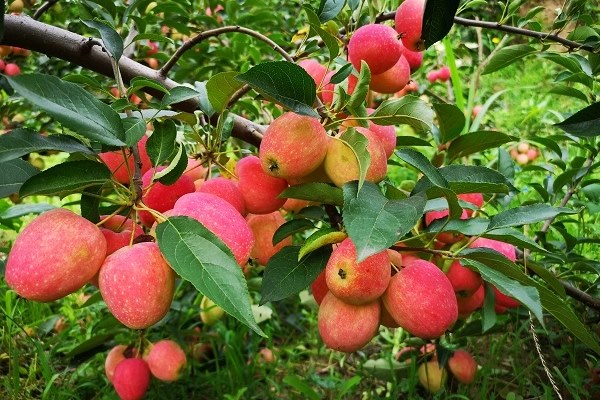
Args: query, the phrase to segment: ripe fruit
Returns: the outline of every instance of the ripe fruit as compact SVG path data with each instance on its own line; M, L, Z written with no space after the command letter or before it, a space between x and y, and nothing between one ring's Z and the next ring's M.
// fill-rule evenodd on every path
M45 212L34 219L18 236L11 250L6 263L5 279L8 285L18 294L26 299L43 302L54 301L74 292L82 287L96 274L105 258L107 246L106 241L99 228L87 220L69 210L59 208Z
M320 305L323 299L328 292L328 288L326 282L326 275L324 269L316 278L311 285L311 291L318 305Z
M101 233L103 234L106 240L107 246L106 256L107 256L113 253L117 250L128 245L133 237L134 239L144 233L141 227L130 219L121 215L113 215L104 222L100 228ZM108 216L100 216L101 220L105 220Z
M438 71L437 78L442 81L444 82L450 79L451 75L451 73L449 67L445 66Z
M245 202L247 212L254 214L265 214L273 212L282 207L286 199L277 198L281 192L288 187L287 182L283 179L271 176L264 172L260 159L255 156L247 156L238 161L236 167L236 173L239 179L238 186L241 192Z
M412 73L416 71L422 65L423 59L423 53L421 52L412 51L404 47L402 55L407 61L410 67L410 72Z
M7 63L4 68L4 74L8 76L16 76L20 74L21 72L20 68L17 64L13 63Z
M372 75L381 74L394 66L398 60L402 53L402 47L396 36L394 29L388 26L379 24L369 24L363 26L356 30L350 39L347 47L349 60L357 70L360 70L362 60L364 60L368 65Z
M242 215L246 215L246 208L243 196L239 189L237 184L232 180L221 177L217 177L204 182L197 191L201 193L209 193L221 198L229 203Z
M150 48L146 51L146 55L150 56L156 54L158 51L158 45L157 43L152 41L148 41L147 46Z
M398 8L395 15L395 29L400 36L404 47L411 51L423 51L425 48L425 44L421 37L423 16L425 9L425 0L405 0Z
M516 251L514 246L510 244L495 240L491 239L483 238L478 238L469 245L469 248L478 248L482 247L491 249L496 251L500 253L513 262L517 261L516 260Z
M278 243L274 247L273 242L273 235L278 228L286 222L279 210L272 213L259 215L248 215L246 219L254 235L255 241L251 254L251 258L255 259L260 265L267 265L270 258L286 246L292 245L292 238L288 237Z
M458 199L470 203L474 205L478 208L482 207L484 203L484 199L482 194L480 193L466 193L462 194L457 194ZM465 208L466 211L469 217L471 217L473 213L473 210Z
M529 160L529 158L526 153L519 153L516 158L516 162L520 165L524 165L528 164Z
M342 187L344 183L359 179L359 165L355 155L351 148L342 141L337 139L331 139L327 150L327 154L324 161L324 167L328 177L331 179L336 186ZM384 178L387 172L387 159L383 145L372 132L364 128L358 127L356 130L367 138L367 150L371 157L371 163L367 169L366 178L367 181L378 182Z
M324 79L327 72L327 68L319 63L317 60L311 59L305 59L298 62L298 65L302 67L313 79L317 87L318 88L324 84Z
M472 313L483 306L485 295L485 286L481 285L473 294L467 297L457 297L458 313L460 318L466 318Z
M134 357L138 354L136 350L130 347L128 351L128 346L124 345L117 345L111 349L107 355L105 362L105 373L109 381L112 383L115 369L120 362L129 357Z
M152 242L144 242L120 249L106 258L99 275L99 284L100 292L110 312L122 323L131 329L144 329L154 324L163 318L169 310L174 292L175 274L161 254L157 244Z
M183 174L189 177L194 181L196 181L200 179L204 180L206 178L207 168L204 167L199 160L193 158L188 160L188 163L186 169Z
M427 73L427 78L430 83L433 83L438 80L438 72L436 69L435 71L431 71Z
M478 290L482 283L482 278L478 273L467 267L461 265L459 261L455 260L451 265L446 274L456 293L460 293L462 297L468 297Z
M282 207L285 211L296 213L297 213L304 208L305 208L313 204L311 201L291 198L287 198L286 201Z
M389 159L392 155L396 147L396 131L394 125L379 125L372 121L369 121L369 125L368 130L372 132L375 137L377 137L382 144L387 158ZM366 108L369 115L375 111L374 109Z
M319 307L318 320L318 326L320 335L325 345L329 348L340 351L347 352L353 352L365 346L375 335L379 326L380 302L378 301L362 305L354 305L348 304L335 297L331 292L328 292Z
M266 363L274 363L276 359L271 349L267 348L263 348L259 351L260 359Z
M236 260L240 266L244 266L248 261L254 242L253 234L246 221L234 207L226 201L212 194L195 192L184 195L176 202L170 214L172 216L187 216L195 219L200 222L209 230L222 240L232 252Z
M382 302L381 306L380 321L380 325L390 328L395 328L399 327L398 323L395 321L385 306Z
M448 363L448 367L450 371L458 381L464 384L469 384L474 381L477 370L477 364L473 357L467 351L459 349L455 351L453 355L449 358Z
M425 339L432 339L440 336L457 321L458 309L455 295L451 283L442 271L436 265L424 260L413 260L405 263L406 266L392 277L388 287L382 298L387 309L398 324L415 336Z
M394 66L380 74L372 75L369 87L372 90L381 93L392 94L404 88L410 79L410 67L408 61L401 55L397 62Z
M479 104L473 107L472 114L473 118L476 118L482 110L483 108L483 106Z
M325 270L327 286L331 292L339 299L347 303L357 305L373 302L384 293L390 280L391 274L390 262L387 252L383 251L373 255L360 262L357 262L357 249L350 238L346 238L333 250Z
M4 71L6 63L1 59L0 60L0 72Z
M148 365L153 376L163 381L170 382L174 381L180 378L181 374L187 363L186 355L179 345L175 342L171 340L162 340L152 345L149 352L144 358Z
M526 154L527 154L529 161L533 161L537 158L539 154L538 150L534 148L530 148L527 152Z
M437 360L433 360L427 362L420 365L418 369L418 377L421 384L428 392L434 394L440 391L443 387L447 378L447 373L444 367L440 367Z
M293 113L287 112L274 120L266 130L260 145L259 156L264 171L271 176L286 179L300 178L314 171L322 163L327 151L328 135L318 119Z
M515 308L519 306L520 304L517 300L500 292L496 287L493 287L494 292L495 296L495 304L505 309L508 308Z
M139 358L129 358L123 360L116 366L113 377L112 383L121 400L137 400L142 399L150 383L150 370L147 363L143 360Z
M134 160L129 149L124 150L127 155L127 164L125 164L125 160L123 156L123 151L119 150L111 152L100 153L99 156L111 171L115 179L122 184L130 184L130 174L133 175L134 169ZM143 136L137 144L142 164L141 172L143 174L150 169L152 165L145 148L146 142L148 138L147 136Z
M213 325L221 319L225 314L224 310L213 302L212 300L205 296L203 296L200 305L200 318L203 323L208 326Z

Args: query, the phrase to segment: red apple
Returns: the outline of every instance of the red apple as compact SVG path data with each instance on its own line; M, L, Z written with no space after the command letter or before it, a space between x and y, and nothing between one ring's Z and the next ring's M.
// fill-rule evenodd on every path
M391 68L378 75L372 75L370 83L370 89L380 93L392 94L404 88L410 79L410 67L406 59L401 55L396 64Z
M472 313L479 308L483 307L485 295L485 286L481 285L472 295L465 297L457 297L458 313L460 318L466 318Z
M279 194L288 187L287 182L283 179L271 176L264 172L260 159L255 156L247 156L238 161L236 167L236 173L239 179L238 183L238 187L243 196L247 212L254 214L267 214L275 211L282 207L285 202L285 198L278 198Z
M148 365L153 376L163 381L172 382L179 379L183 370L187 364L186 356L179 344L171 340L162 340L152 345L149 352L144 358Z
M292 245L292 238L288 237L273 246L273 236L277 229L286 222L279 210L269 214L257 215L251 214L245 217L254 235L255 241L251 254L251 258L255 259L260 265L266 266L272 256L279 252L283 247Z
M348 51L348 58L357 70L360 70L361 65L361 61L365 61L369 67L372 75L380 74L390 69L395 65L402 53L402 47L393 28L380 24L368 24L357 29L351 37L347 47Z
M127 358L136 357L138 352L134 349L125 345L117 345L110 350L107 355L105 362L105 373L110 383L112 383L115 369L120 362Z
M398 8L395 15L395 29L402 39L402 43L409 51L423 51L425 48L425 44L421 37L423 16L425 9L425 0L405 0Z
M125 163L125 159L123 155L123 151L119 150L111 152L100 153L99 156L111 171L115 179L122 184L130 184L130 174L133 175L134 169L134 160L129 149L125 150L127 157L127 163ZM147 154L145 146L148 137L144 135L137 144L142 164L141 172L143 174L151 168L151 162Z
M477 364L471 354L464 350L458 350L455 351L453 355L449 358L448 363L448 367L450 371L458 381L464 384L469 384L474 381L477 370Z
M298 65L302 67L314 80L317 88L321 87L324 83L324 79L327 72L327 68L319 63L317 60L311 59L305 59L298 62Z
M318 305L320 305L323 299L329 290L327 286L326 279L326 274L324 269L316 278L311 285L311 291Z
M146 362L139 358L128 358L120 362L115 369L112 383L121 400L138 400L142 399L150 383L150 371Z
M437 75L438 79L444 82L450 79L451 75L451 73L449 67L445 66L439 70Z
M100 217L102 221L107 220L101 225L100 230L106 239L107 247L107 256L113 253L117 250L128 245L132 239L144 234L142 228L132 220L125 216L119 215L108 216L104 215Z
M7 63L4 68L4 74L8 76L16 76L20 74L21 72L20 68L17 64L13 63Z
M208 180L203 183L197 191L201 193L209 193L221 198L231 204L241 215L246 216L246 207L243 196L238 187L237 183L229 179L222 177L217 177Z

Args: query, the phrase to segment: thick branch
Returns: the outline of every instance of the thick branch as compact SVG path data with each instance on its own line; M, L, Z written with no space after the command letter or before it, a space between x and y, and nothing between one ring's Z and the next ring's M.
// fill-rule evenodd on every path
M103 49L96 45L89 46L89 39L75 33L50 25L39 22L25 16L5 15L5 30L1 45L10 45L28 49L65 60L109 77L113 76L109 55ZM178 83L160 75L158 71L154 70L126 57L122 57L119 62L119 67L124 80L127 84L135 77L139 76L159 82L169 90L179 85ZM259 145L265 127L238 116L234 116L234 127L231 135L253 145ZM193 112L199 109L199 101L192 99L173 105L175 109L187 112ZM150 94L158 98L162 97L163 93L149 88L143 88Z

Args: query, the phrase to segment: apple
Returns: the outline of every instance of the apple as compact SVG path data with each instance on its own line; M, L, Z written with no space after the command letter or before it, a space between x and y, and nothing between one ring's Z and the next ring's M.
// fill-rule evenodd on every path
M398 328L399 324L395 321L385 306L382 301L381 307L380 320L379 324L388 328Z
M495 296L495 301L496 305L501 307L505 309L510 308L515 308L520 306L520 302L515 299L502 293L495 287L493 287L494 292Z
M274 213L258 215L251 214L245 217L254 235L255 241L251 254L251 258L255 260L261 265L266 266L272 256L279 252L283 247L292 245L292 237L287 237L275 245L273 245L273 236L277 229L286 222L279 211L275 211Z
M0 46L0 57L6 57L12 53L13 49L11 46Z
M199 159L189 158L187 166L183 174L189 177L194 181L201 179L205 179L207 175L208 170L202 164Z
M449 232L442 232L437 234L437 239L441 242L447 244L452 244L457 242L463 239L465 236L459 233ZM436 220L446 218L449 214L449 209L444 210L432 211L425 213L425 223L427 227ZM460 219L465 220L469 218L468 210L463 209Z
M421 37L423 16L425 9L425 0L405 0L398 8L395 15L395 29L400 36L404 47L411 51L422 52L425 48L425 44Z
M15 0L9 5L8 10L12 13L16 13L18 14L22 12L24 8L24 4L22 0Z
M28 57L31 54L30 50L14 46L13 45L12 52L14 56Z
M521 142L517 145L517 149L519 153L527 153L530 148L530 145L526 142Z
M130 346L122 345L117 345L110 350L107 355L105 362L105 373L110 383L112 383L115 369L120 362L127 358L137 357L137 350Z
M537 158L539 154L538 150L534 148L530 148L527 152L526 154L527 154L529 161L533 161Z
M478 238L470 244L468 248L488 248L496 251L500 253L513 262L517 261L516 260L516 251L514 246L510 244L495 240L486 238Z
M393 28L380 24L370 24L359 27L354 33L350 39L347 47L349 60L359 72L363 59L369 67L372 75L378 75L392 68L397 62L402 53L402 47Z
M236 165L236 173L238 177L238 187L243 196L247 212L254 214L267 214L275 211L282 207L285 202L286 198L278 198L279 194L288 187L287 182L283 179L268 175L264 170L260 159L255 156L248 156L239 160Z
M379 324L380 308L380 302L376 301L362 305L354 305L346 303L336 297L329 291L325 296L319 308L318 319L318 327L320 335L327 348L350 353L360 349L370 342L377 332Z
M430 393L434 394L439 392L443 387L447 379L447 373L445 368L440 367L437 360L433 360L421 364L419 367L417 372L419 381L424 388Z
M120 150L109 152L100 153L99 156L106 165L111 171L115 179L122 184L130 184L130 174L133 175L134 169L134 160L129 149L124 149L127 156L127 164L123 155L123 151ZM137 144L142 164L141 173L144 174L150 169L152 165L146 150L146 142L148 137L144 135Z
M54 301L76 291L85 285L99 270L106 256L106 240L98 227L84 218L69 210L58 208L43 213L30 222L17 237L6 261L5 279L8 286L21 296L29 300L44 302Z
M458 316L457 302L452 285L444 273L433 263L423 260L411 260L405 263L405 267L391 277L389 285L382 297L385 306L395 321L403 328L413 335L425 339L433 339L441 336L447 329L453 325Z
M485 295L485 286L481 285L474 293L469 296L465 297L458 296L457 299L458 311L459 317L465 319L472 313L479 308L483 307Z
M152 41L148 41L147 46L150 48L146 51L146 55L150 56L155 54L158 53L159 50L158 45L157 43Z
M479 104L477 105L475 105L472 110L472 114L473 118L475 118L479 115L483 108L483 106Z
M162 319L168 312L173 298L175 279L175 274L161 254L157 244L153 242L142 242L129 247L121 248L106 258L99 273L99 286L100 292L108 308L115 318L131 329L143 329L151 326Z
M283 204L282 208L286 211L296 213L309 206L314 204L314 203L308 200L297 199L291 198L287 198L285 203Z
M104 215L99 218L104 222L100 228L101 233L103 234L106 240L107 246L106 256L107 256L113 253L117 250L128 245L132 239L144 234L142 228L132 220L125 216L119 215L108 216Z
M171 340L162 340L152 345L149 352L144 358L148 365L152 375L160 380L168 382L172 382L179 379L183 370L187 364L187 359L185 354L179 344Z
M313 79L318 89L320 87L325 83L324 79L327 73L327 68L314 59L305 59L298 62L298 65L304 69Z
M267 348L262 348L259 352L260 358L263 362L268 363L273 363L277 360L271 349Z
M206 296L203 296L200 305L200 318L203 323L208 326L212 326L217 322L225 315L225 311L210 299Z
M407 60L408 63L410 68L410 72L412 73L419 69L422 64L423 60L423 54L422 52L412 51L406 48L404 48L402 53L403 57Z
M439 71L435 70L427 73L427 78L430 83L436 83L434 82L438 80L438 72Z
M209 193L221 198L231 204L241 215L246 216L246 207L243 196L238 187L237 183L229 179L222 177L217 177L208 180L203 183L197 191L201 193Z
M219 197L208 193L193 192L185 195L178 199L170 213L171 216L187 216L196 219L201 223L210 231L220 238L231 251L239 265L242 267L247 263L255 240L252 232L247 222L231 204ZM279 179L266 176L271 179ZM262 173L260 165L258 167Z
M451 73L449 67L445 66L438 70L437 78L442 81L445 82L449 80L451 76Z
M529 158L527 154L528 153L519 153L516 157L516 162L520 165L525 165L529 163Z
M142 399L150 383L150 370L148 364L143 359L137 358L128 358L121 361L115 368L112 383L121 400L138 400Z
M345 238L333 251L329 259L325 270L327 286L332 294L346 303L357 305L373 302L383 294L388 286L391 275L390 261L386 251L382 251L367 258L357 263L357 249L350 238Z
M21 72L20 68L17 64L13 63L7 63L4 68L4 74L8 76L16 76L20 74Z
M372 90L381 93L392 94L404 88L410 79L410 65L404 56L400 56L394 66L380 74L372 75L369 87Z
M329 290L327 286L326 279L326 274L324 269L316 278L311 285L311 291L318 305L320 305L325 296Z
M464 350L459 349L455 351L448 361L448 368L450 371L458 381L464 384L469 384L473 382L475 378L477 370L477 364L471 354Z
M0 72L4 71L6 64L1 58L0 61Z
M482 279L479 273L467 267L461 265L459 261L455 260L451 265L446 274L456 293L460 295L460 297L468 297L477 291L483 283Z

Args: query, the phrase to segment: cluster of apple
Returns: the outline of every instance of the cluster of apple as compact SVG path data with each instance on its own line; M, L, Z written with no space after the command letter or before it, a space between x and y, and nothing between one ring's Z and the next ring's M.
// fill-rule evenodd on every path
M3 73L8 76L15 76L20 74L21 70L19 66L13 58L18 57L25 57L29 56L30 52L29 50L13 46L0 46L0 73Z
M142 354L133 346L119 345L112 348L107 355L105 362L105 372L108 379L112 384L121 400L138 400L142 398L147 390L152 376L164 382L172 382L179 379L187 363L187 359L185 353L176 341L168 340L162 340L153 344Z
M529 163L534 161L539 155L539 150L531 146L526 142L520 142L514 147L510 150L510 154L513 159L520 165L526 165Z

